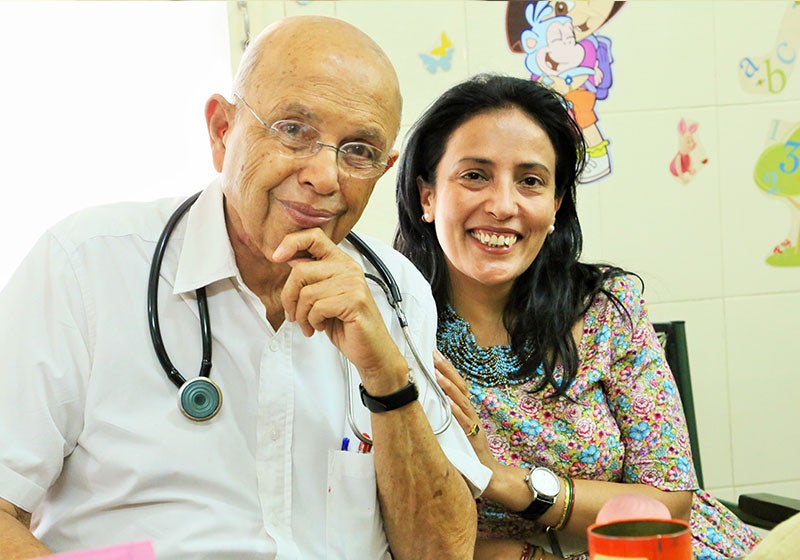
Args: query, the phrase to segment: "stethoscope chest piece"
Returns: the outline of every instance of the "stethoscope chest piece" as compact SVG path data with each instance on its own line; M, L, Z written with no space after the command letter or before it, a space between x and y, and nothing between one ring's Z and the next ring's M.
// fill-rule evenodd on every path
M161 265L169 238L178 222L200 195L196 193L181 204L169 218L156 244L150 270L147 295L147 317L154 351L169 380L178 388L178 405L184 416L195 422L208 421L217 415L222 405L222 393L219 387L209 379L212 367L212 337L208 304L205 287L196 288L196 293L202 345L202 359L199 375L187 381L174 366L170 360L161 335L158 313L158 289ZM354 246L378 271L380 278L368 273L364 276L380 284L386 294L390 304L394 309L404 336L421 370L436 393L444 412L444 423L433 431L437 436L447 430L452 420L450 402L417 350L410 334L407 320L401 306L402 297L398 286L389 270L377 255L353 232L346 237ZM349 391L345 391L347 419L355 434L362 442L372 444L371 440L356 426ZM351 372L349 363L345 358L345 384L349 388Z
M197 422L201 422L209 420L215 416L221 408L222 404L222 393L218 386L207 377L196 377L184 383L179 390L178 395L179 407L182 413L189 419Z

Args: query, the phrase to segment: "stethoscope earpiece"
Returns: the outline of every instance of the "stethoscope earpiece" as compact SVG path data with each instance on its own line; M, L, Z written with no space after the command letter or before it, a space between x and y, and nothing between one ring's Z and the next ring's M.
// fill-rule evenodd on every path
M191 420L199 422L205 421L214 417L220 410L222 403L222 395L221 391L217 385L207 377L196 377L183 384L179 390L178 395L179 406L182 413Z

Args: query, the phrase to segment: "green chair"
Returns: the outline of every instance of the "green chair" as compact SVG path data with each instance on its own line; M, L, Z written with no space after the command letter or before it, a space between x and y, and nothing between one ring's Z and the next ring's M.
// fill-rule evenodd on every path
M694 403L692 392L685 321L655 322L654 327L677 385L686 419L694 465L700 487L704 488ZM739 495L738 503L721 500L720 501L747 524L764 529L770 529L779 523L800 512L800 500L789 498L767 493Z

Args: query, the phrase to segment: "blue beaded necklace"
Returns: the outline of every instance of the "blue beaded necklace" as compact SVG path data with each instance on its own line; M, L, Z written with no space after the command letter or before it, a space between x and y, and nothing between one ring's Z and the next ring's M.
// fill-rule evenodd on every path
M437 347L453 364L462 376L483 387L513 385L521 384L530 380L531 376L513 377L524 362L512 349L510 345L501 345L485 347L478 346L474 335L468 322L458 315L449 303L440 315L437 331Z

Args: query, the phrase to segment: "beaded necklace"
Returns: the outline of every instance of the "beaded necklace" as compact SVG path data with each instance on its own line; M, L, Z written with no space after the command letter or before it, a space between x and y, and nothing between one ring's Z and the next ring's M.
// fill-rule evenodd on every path
M449 303L440 315L437 331L437 344L439 349L453 364L460 374L464 376L470 381L484 387L496 386L517 385L529 381L532 376L512 377L524 362L512 349L510 345L501 345L485 347L478 346L474 335L468 322L458 315Z

